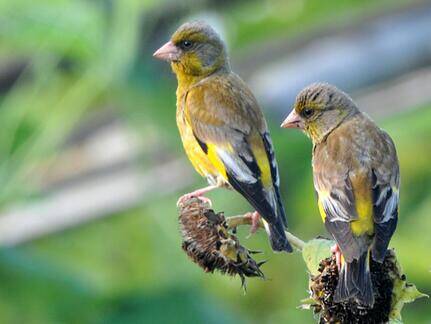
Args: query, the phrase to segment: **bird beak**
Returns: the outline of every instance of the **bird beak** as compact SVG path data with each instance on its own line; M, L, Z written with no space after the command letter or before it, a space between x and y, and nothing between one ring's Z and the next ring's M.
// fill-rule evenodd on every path
M303 121L302 120L300 116L296 113L295 109L292 109L292 110L285 120L283 122L281 125L282 128L299 128L303 129L304 127Z
M179 49L170 41L169 41L157 50L153 55L153 57L170 62L174 61L179 59L180 53L180 49Z

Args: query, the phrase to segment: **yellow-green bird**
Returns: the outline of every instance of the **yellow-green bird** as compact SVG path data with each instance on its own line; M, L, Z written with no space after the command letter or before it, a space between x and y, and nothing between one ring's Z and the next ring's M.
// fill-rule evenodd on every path
M359 111L356 105L348 95L331 85L324 83L316 83L305 88L298 95L292 111L281 126L287 128L301 128L313 141L313 171L314 185L318 198L318 207L326 228L338 244L332 249L336 254L338 264L341 269L335 295L336 302L352 298L366 306L373 306L374 298L369 266L369 255L377 262L383 262L388 245L397 225L399 196L399 166L395 146L388 134L377 126L369 117Z
M179 198L181 202L192 196L201 197L207 192L218 187L233 188L246 198L256 211L251 216L253 223L252 229L256 230L260 215L265 221L265 228L269 234L272 247L275 251L293 251L284 232L286 225L285 214L279 191L279 175L270 136L265 119L253 94L242 80L231 70L225 46L217 33L204 21L188 22L179 27L168 42L154 53L155 57L170 62L178 81L176 119L183 145L187 155L197 172L207 179L210 185Z

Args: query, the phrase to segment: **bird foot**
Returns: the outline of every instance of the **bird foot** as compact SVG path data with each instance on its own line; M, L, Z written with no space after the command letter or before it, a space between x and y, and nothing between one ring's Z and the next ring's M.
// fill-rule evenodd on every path
M250 234L248 235L248 239L252 235L256 233L260 226L260 218L261 218L258 212L256 211L254 212L250 212L246 214L245 213L245 217L250 219L251 221Z
M212 207L212 202L209 198L202 196L204 194L199 194L199 192L195 191L196 192L188 193L180 197L177 202L177 207L179 207L192 198L196 198L205 203L209 205L209 207Z
M210 208L211 206L212 208L212 203L210 199L206 197L202 196L208 192L217 188L217 185L211 185L206 187L205 187L184 195L179 198L177 202L177 207L179 207L183 204L188 200L192 198L197 198L203 202L208 204Z
M337 267L340 272L341 269L341 251L337 243L331 247L331 252L335 255Z

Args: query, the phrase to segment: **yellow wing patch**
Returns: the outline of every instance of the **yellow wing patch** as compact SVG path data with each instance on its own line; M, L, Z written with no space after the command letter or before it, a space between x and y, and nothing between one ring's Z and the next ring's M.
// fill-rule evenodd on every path
M351 230L354 235L359 236L365 234L372 235L374 232L374 216L372 194L371 190L368 189L370 188L367 183L361 182L357 182L356 185L353 182L353 189L355 200L355 205L358 219L351 222Z
M267 188L272 186L272 180L273 182L270 165L270 161L268 160L268 156L264 146L263 139L259 136L255 136L249 140L251 146L251 150L253 154L261 173L261 182L263 187Z
M324 210L323 205L319 197L318 204L319 211L323 222L324 224L326 219L326 214ZM320 192L319 195L320 196Z
M326 217L327 216L323 206L323 201L328 198L329 198L330 194L329 191L320 190L322 191L317 191L318 195L318 206L319 212L321 216L323 223L325 223Z
M261 145L255 145L251 146L251 150L253 154L261 173L261 181L263 186L267 188L272 187L272 176L270 166L268 159L267 154L263 146L263 141ZM223 162L219 157L217 153L217 147L215 144L207 143L208 150L207 153L208 158L225 180L227 180L227 172L225 166ZM223 149L233 152L233 149L230 145Z
M207 144L208 149L207 154L207 155L209 159L213 165L215 167L225 180L227 180L227 175L225 167L223 163L218 156L216 150L216 146L213 144Z
M261 172L261 181L264 187L268 188L268 187L272 186L272 177L269 162L267 158L267 154L266 154L265 150L260 150L256 152L253 152L258 166Z

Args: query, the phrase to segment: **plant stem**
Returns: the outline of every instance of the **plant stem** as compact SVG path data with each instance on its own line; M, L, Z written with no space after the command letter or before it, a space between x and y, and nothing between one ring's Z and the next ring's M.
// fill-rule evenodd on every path
M252 221L250 217L246 214L247 215L241 215L229 217L226 218L227 225L229 229L231 229L237 227L241 225L251 225ZM305 244L305 242L291 233L287 231L285 231L287 239L288 239L289 243L295 248L301 252ZM262 220L260 220L259 227L264 227Z

